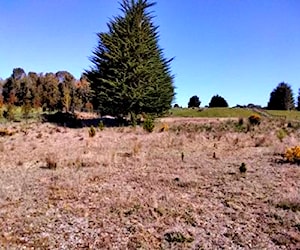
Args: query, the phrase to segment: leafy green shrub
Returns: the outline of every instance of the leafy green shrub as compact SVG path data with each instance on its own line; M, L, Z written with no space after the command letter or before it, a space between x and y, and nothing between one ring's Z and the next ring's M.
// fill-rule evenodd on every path
M150 133L153 132L155 126L154 123L154 118L151 116L147 116L143 124L143 129L148 132Z
M255 114L254 114L249 117L248 118L249 123L252 125L259 125L261 121L261 117L259 115Z

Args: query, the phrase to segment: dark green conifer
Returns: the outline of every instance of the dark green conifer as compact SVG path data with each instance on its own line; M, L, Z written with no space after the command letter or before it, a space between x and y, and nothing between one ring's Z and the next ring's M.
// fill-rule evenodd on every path
M143 112L153 114L162 114L170 108L174 96L173 77L170 72L170 60L164 58L162 49L158 46L158 27L153 24L151 12L148 9L156 4L145 0L123 0L121 4L122 15L114 18L108 23L109 32L103 32L98 34L99 41L91 59L91 61L94 65L91 69L86 71L86 75L91 84L94 95L93 106L100 110L102 114L109 114L119 116L126 115L130 113L138 114Z

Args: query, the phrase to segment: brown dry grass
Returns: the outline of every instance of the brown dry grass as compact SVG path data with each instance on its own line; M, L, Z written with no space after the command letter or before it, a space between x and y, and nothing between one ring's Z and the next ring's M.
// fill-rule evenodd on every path
M235 132L234 122L219 120L191 120L187 121L181 119L162 121L168 123L169 131L159 133L160 125L152 135L139 128L105 128L103 132L97 131L94 137L89 137L88 128L78 129L59 128L49 124L34 123L25 125L19 124L7 124L7 129L15 131L13 135L0 138L0 174L0 246L4 249L144 249L300 249L300 166L279 163L280 155L287 146L295 146L299 141L299 133L297 129L289 129L287 136L280 141L275 134L279 126L285 125L274 121L264 121L260 127L248 132ZM242 162L246 163L247 173L240 173L239 168Z

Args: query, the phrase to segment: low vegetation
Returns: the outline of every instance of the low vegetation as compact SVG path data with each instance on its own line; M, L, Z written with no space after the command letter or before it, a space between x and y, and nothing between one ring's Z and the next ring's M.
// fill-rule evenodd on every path
M95 135L91 139L90 134L92 127L74 129L49 123L41 123L37 121L21 122L7 122L0 124L3 135L0 139L0 205L0 247L6 249L19 249L24 248L41 249L78 249L82 248L97 249L217 249L221 248L244 249L298 249L300 244L299 229L300 188L299 147L300 132L297 126L281 119L262 117L258 126L247 127L250 114L244 118L183 118L169 117L152 120L150 133L141 126L107 127L103 130L95 126ZM278 141L277 130L283 127L287 135Z

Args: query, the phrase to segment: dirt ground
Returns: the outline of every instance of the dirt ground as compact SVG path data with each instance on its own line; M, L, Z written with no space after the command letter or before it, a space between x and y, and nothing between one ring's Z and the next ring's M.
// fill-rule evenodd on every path
M88 135L89 128L74 129L56 126L49 123L23 123L1 124L2 131L5 127L13 134L0 137L0 249L300 249L300 166L286 163L282 155L287 147L299 145L300 131L296 126L287 127L284 121L262 121L261 125L248 131L237 126L237 121L202 119L165 119L158 123L153 133L146 133L141 127L106 128L102 131L98 130L93 138ZM162 122L166 123L164 132L159 131L162 126ZM241 166L246 166L246 172L239 171Z

